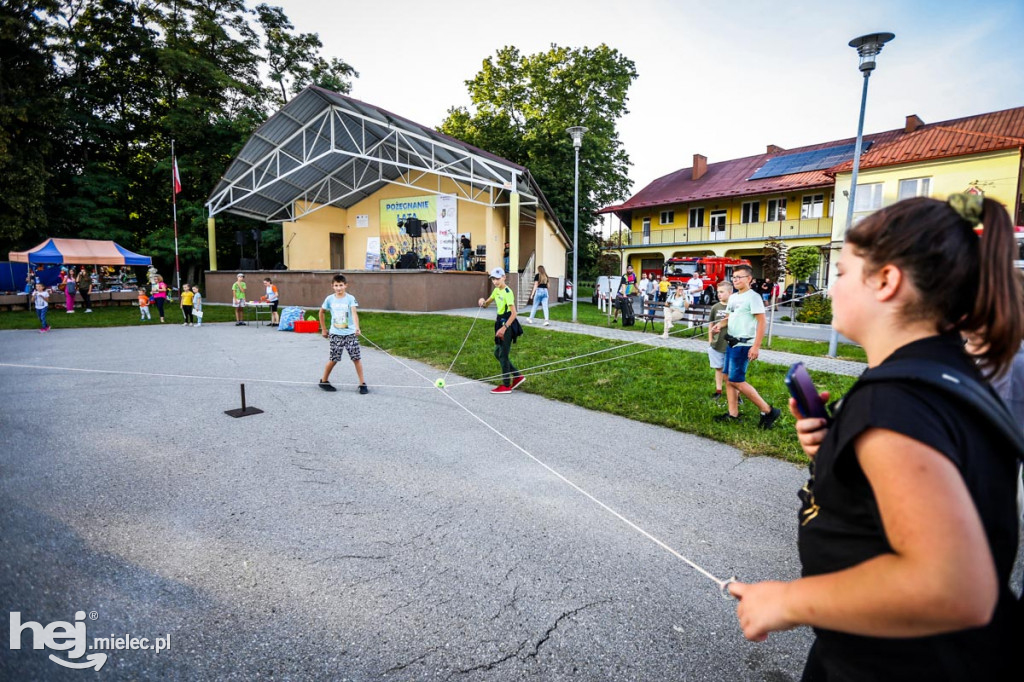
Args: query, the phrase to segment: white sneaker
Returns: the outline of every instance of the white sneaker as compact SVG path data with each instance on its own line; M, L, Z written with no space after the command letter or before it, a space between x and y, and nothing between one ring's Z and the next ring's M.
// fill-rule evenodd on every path
M549 321L545 320L542 326L549 326Z
M527 318L527 322L532 325L533 323L533 318Z
M91 313L94 312L90 309L87 309L83 312L87 313Z
M182 326L188 326L188 324L187 323L183 323Z
M69 314L74 314L75 311L73 310L67 310L66 313Z

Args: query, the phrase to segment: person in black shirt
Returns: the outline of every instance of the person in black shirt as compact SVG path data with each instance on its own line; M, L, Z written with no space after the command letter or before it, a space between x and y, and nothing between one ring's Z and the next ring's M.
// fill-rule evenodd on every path
M1000 436L968 415L955 399L910 382L857 384L833 408L833 421L802 418L791 400L801 446L812 459L811 478L800 493L798 543L803 578L792 582L731 583L745 637L760 642L771 632L803 625L813 626L817 636L804 670L804 681L1017 679L1022 609L1009 584L1019 537L1015 499L1017 466ZM948 203L928 198L911 198L876 212L851 228L843 248L832 293L835 329L864 346L870 368L908 358L926 358L980 381L1008 369L1024 337L1024 296L1019 275L1013 269L1013 229L1005 209L994 200L955 194ZM986 339L976 363L964 350L960 335L974 333ZM985 224L982 238L973 230L980 223Z

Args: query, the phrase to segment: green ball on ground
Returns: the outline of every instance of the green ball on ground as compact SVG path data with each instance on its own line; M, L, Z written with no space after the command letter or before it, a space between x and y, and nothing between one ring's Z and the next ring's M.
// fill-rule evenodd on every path
M445 380L442 378L438 378L435 382L435 386L438 388L444 388L445 386Z

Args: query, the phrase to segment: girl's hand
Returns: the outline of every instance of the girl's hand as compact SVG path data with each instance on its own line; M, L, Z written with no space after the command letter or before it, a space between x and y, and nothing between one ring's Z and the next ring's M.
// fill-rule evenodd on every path
M505 327L501 327L495 334L495 336L499 339L503 339L504 336L506 331L507 331Z
M828 432L828 422L821 418L804 418L798 410L795 399L789 398L789 410L796 420L796 428L798 439L803 450L809 457L813 459ZM827 391L820 394L823 402L827 403L830 395Z
M765 641L771 632L791 629L799 624L787 619L787 595L790 583L774 581L768 581L751 584L736 582L730 583L728 588L731 594L738 599L737 612L739 623L745 637L751 641Z

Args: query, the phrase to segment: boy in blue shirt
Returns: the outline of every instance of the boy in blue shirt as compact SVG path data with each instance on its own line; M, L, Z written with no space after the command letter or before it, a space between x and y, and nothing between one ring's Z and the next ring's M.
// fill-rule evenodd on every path
M352 360L360 382L359 394L367 394L368 390L363 373L358 335L360 331L357 309L358 304L355 298L347 292L347 282L344 275L338 274L333 277L332 285L334 293L326 298L319 311L319 319L322 336L330 339L330 355L319 384L320 388L326 391L336 391L335 387L329 383L329 377L334 367L342 358L346 350ZM331 313L331 327L326 326L325 316L328 309Z

